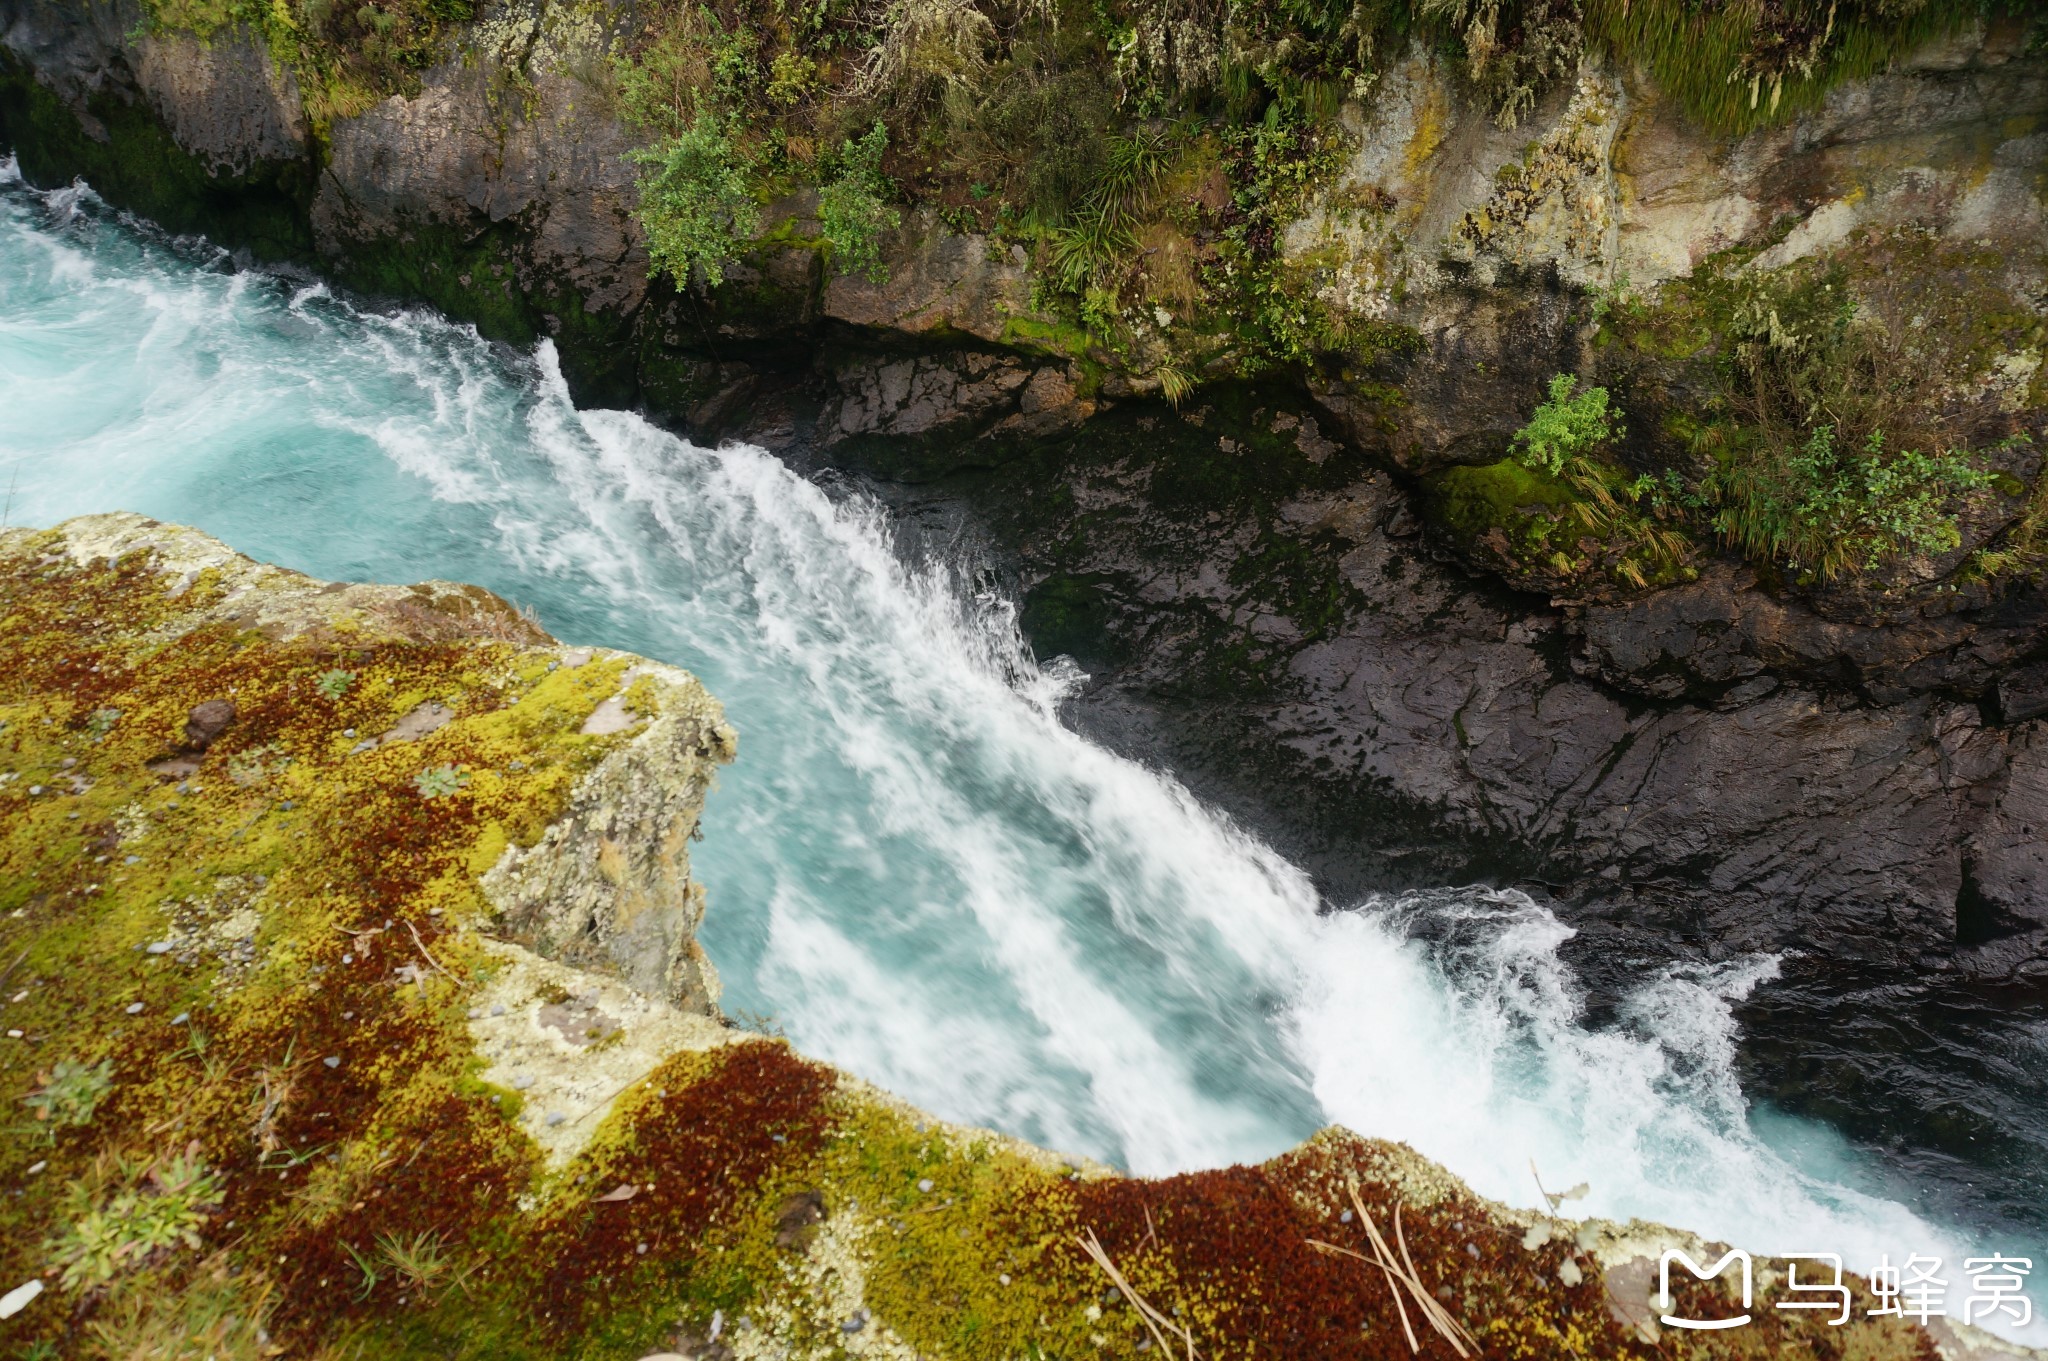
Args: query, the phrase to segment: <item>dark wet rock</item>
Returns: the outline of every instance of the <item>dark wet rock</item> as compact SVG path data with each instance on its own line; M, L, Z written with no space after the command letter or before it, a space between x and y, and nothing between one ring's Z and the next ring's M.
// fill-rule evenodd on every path
M2000 677L2000 670L2039 644L2048 620L2048 604L2038 592L2022 592L1982 609L1921 614L1909 611L1884 623L1848 622L1825 618L1808 605L1762 590L1751 570L1729 563L1712 563L1697 581L1624 603L1594 605L1570 612L1570 630L1583 649L1574 663L1581 672L1618 688L1658 698L1720 699L1764 671L1850 691L1882 704L1933 691L1979 696L1995 684L2005 722L2022 721L2048 711L2048 665L2024 668Z
M784 1199L777 1212L775 1241L778 1247L791 1248L799 1246L809 1240L809 1230L826 1219L826 1208L822 1191L812 1189L791 1194Z
M233 701L217 698L199 703L189 712L185 726L185 741L192 750L204 751L223 735L236 718L236 709Z
M817 431L821 442L830 445L861 435L919 437L971 434L1017 406L1020 393L1032 379L1032 368L1016 357L971 351L899 357L865 355L854 357L832 373L839 395L827 408Z
M2048 660L2016 669L1998 680L1997 696L2001 717L2008 723L2022 722L2048 715Z
M2032 830L2048 824L2048 785L2035 752L2042 724L1986 721L2004 667L2042 634L2038 593L1879 626L1828 620L1729 566L1711 565L1698 582L1627 604L1567 606L1505 591L1436 554L1430 535L1418 533L1405 482L1351 453L1314 460L1299 444L1299 402L1246 390L1177 417L1161 409L1111 412L1069 444L942 484L977 505L996 544L1015 545L1025 627L1042 655L1066 651L1093 674L1073 711L1077 722L1123 750L1161 760L1314 868L1338 902L1388 887L1480 878L1539 887L1577 917L1728 950L1797 948L1989 977L2048 971L2048 924Z

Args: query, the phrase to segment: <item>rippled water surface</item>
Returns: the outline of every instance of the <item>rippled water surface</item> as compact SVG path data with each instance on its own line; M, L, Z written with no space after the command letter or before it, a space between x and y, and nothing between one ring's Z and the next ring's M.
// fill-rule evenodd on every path
M732 1009L771 1017L800 1045L941 1113L1152 1173L1265 1158L1330 1121L1411 1143L1498 1199L1533 1204L1532 1161L1552 1188L1588 1183L1582 1212L1661 1219L1764 1250L1836 1248L1862 1257L1959 1248L1955 1233L1871 1191L1868 1171L1819 1125L1754 1118L1732 1074L1734 1004L1781 967L1761 957L1646 976L1616 1025L1590 1031L1557 948L1570 933L1547 910L1512 892L1446 890L1324 910L1304 875L1159 774L1095 748L1057 721L1068 674L1029 656L1003 600L974 597L943 563L903 563L881 512L854 495L831 496L757 450L696 448L627 413L575 409L548 349L514 354L427 313L368 311L313 285L232 269L203 243L170 243L118 221L82 191L35 195L9 172L0 188L0 463L15 524L121 507L203 527L250 554L331 578L474 580L536 610L558 637L631 649L692 668L724 702L742 743L710 804L694 862L712 901L705 935Z

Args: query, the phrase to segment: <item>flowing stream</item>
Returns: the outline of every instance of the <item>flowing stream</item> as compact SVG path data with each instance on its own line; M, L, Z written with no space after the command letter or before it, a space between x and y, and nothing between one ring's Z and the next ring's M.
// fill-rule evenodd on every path
M975 596L944 562L904 563L881 511L852 492L834 497L757 449L700 449L628 413L576 409L548 347L516 354L429 313L367 310L314 284L236 268L205 243L167 240L108 211L83 188L37 194L4 161L0 173L0 491L12 524L120 508L202 527L247 553L332 579L476 581L533 608L557 637L637 651L691 668L720 697L740 735L740 755L711 798L694 864L711 897L705 941L724 977L728 1010L773 1019L797 1044L942 1114L1151 1174L1267 1158L1330 1121L1410 1143L1497 1199L1535 1204L1532 1160L1551 1189L1588 1184L1574 1212L1667 1221L1760 1251L1839 1250L1865 1266L1877 1256L2027 1248L1918 1218L1824 1127L1754 1117L1733 1078L1734 1002L1777 971L1767 956L1646 976L1617 1025L1588 1029L1558 948L1570 928L1512 891L1450 890L1323 905L1302 872L1192 799L1172 778L1095 748L1058 721L1072 668L1033 659L1004 600Z

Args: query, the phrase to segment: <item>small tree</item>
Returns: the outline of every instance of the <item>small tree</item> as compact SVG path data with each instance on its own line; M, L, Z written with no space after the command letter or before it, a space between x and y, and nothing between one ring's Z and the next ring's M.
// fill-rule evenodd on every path
M687 288L694 270L713 288L723 283L726 263L734 258L758 230L758 209L749 187L748 165L725 127L712 115L700 113L686 128L653 147L632 154L644 168L640 184L640 218L646 230L653 273L671 273L679 287Z
M861 139L845 141L838 156L837 173L820 191L819 217L837 269L843 274L859 273L877 283L888 277L881 258L880 236L900 225L900 213L885 201L893 187L880 168L889 137L885 126L879 119Z

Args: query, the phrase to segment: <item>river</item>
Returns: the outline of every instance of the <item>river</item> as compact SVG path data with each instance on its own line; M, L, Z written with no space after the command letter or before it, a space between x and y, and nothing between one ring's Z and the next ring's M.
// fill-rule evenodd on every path
M1765 955L1650 972L1607 1025L1590 1028L1559 948L1571 932L1544 907L1510 890L1450 889L1325 904L1302 871L1195 800L1167 774L1105 752L1060 722L1074 667L1030 655L1009 606L944 561L905 561L882 508L852 487L822 488L755 448L700 449L629 413L575 408L548 345L517 353L430 313L364 307L310 280L239 268L203 241L173 241L110 212L85 189L35 193L6 162L0 168L0 474L9 523L47 524L81 513L124 508L204 528L249 554L332 579L474 581L532 608L558 638L631 650L689 667L725 702L741 751L710 800L694 864L711 897L704 941L723 976L727 1008L938 1113L1151 1174L1267 1158L1328 1122L1408 1142L1495 1198L1530 1206L1538 1186L1588 1188L1572 1212L1665 1221L1761 1251L1836 1250L1865 1267L1879 1255L2028 1249L1906 1208L1874 1166L1825 1126L1752 1110L1734 1074L1735 1005L1782 967Z

